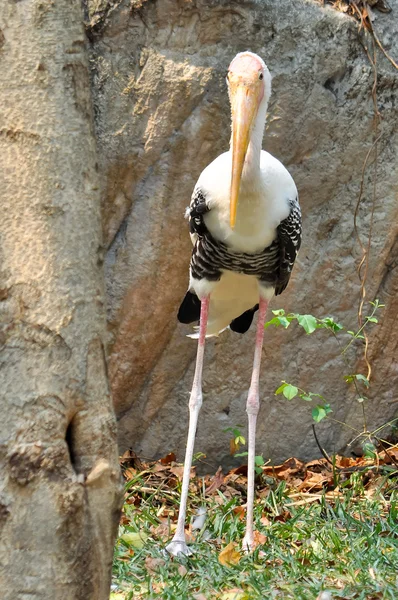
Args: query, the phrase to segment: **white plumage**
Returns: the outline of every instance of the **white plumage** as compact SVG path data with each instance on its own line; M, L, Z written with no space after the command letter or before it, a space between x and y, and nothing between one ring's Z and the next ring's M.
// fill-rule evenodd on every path
M259 168L257 170L252 163L245 165L242 175L235 229L230 227L230 197L232 153L229 151L219 156L202 171L195 188L201 188L210 211L203 216L204 224L214 238L228 245L230 249L237 252L256 253L271 245L276 238L278 225L289 215L290 209L289 200L297 197L297 189L292 177L282 163L266 151L261 151ZM224 270L220 280L216 282L190 277L189 289L194 290L200 299L210 294L209 319L207 329L207 336L217 335L229 325L231 321L258 303L259 294L267 300L271 298L274 292L272 287L261 285L255 276ZM194 245L197 239L197 234L190 234ZM257 149L253 148L253 160Z

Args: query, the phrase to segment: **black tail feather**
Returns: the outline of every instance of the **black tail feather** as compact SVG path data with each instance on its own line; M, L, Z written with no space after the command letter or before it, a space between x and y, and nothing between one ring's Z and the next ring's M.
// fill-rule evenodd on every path
M197 295L188 290L179 308L177 317L179 322L186 324L192 323L200 320L201 303Z
M254 314L258 309L260 305L256 304L253 308L246 311L238 317L233 320L230 324L230 329L235 332L243 334L247 332L250 327L253 320Z

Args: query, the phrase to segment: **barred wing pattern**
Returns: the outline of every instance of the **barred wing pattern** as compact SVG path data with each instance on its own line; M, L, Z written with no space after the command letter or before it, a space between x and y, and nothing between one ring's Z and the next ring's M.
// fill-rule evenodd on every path
M190 233L196 238L190 265L192 276L197 279L205 278L210 281L218 281L221 277L223 269L255 276L264 284L275 288L275 295L281 294L287 286L291 273L301 242L301 213L297 197L290 201L290 214L278 225L276 237L272 244L260 252L256 253L245 253L233 252L226 244L215 239L208 230L203 219L204 214L210 210L206 202L205 194L198 188L194 191L189 210Z

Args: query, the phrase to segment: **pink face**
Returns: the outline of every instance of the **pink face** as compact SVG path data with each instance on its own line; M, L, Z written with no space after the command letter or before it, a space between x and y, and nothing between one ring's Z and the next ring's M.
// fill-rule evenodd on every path
M249 53L243 53L236 56L231 63L228 71L227 78L231 91L238 87L243 86L256 96L258 103L259 104L264 96L265 89L264 80L264 65L256 55Z

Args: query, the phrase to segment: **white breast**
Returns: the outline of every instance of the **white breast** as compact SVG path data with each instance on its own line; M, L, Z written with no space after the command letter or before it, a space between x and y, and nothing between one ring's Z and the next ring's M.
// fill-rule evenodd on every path
M204 216L205 223L211 234L217 239L226 243L231 249L241 252L255 253L270 245L276 236L276 229L280 222L289 215L289 199L294 198L297 192L293 179L283 165L269 153L262 151L261 156L260 169L249 173L243 172L237 212L236 227L232 230L229 223L230 217L230 205L231 152L226 152L215 159L202 173L197 184L203 191L211 211Z

